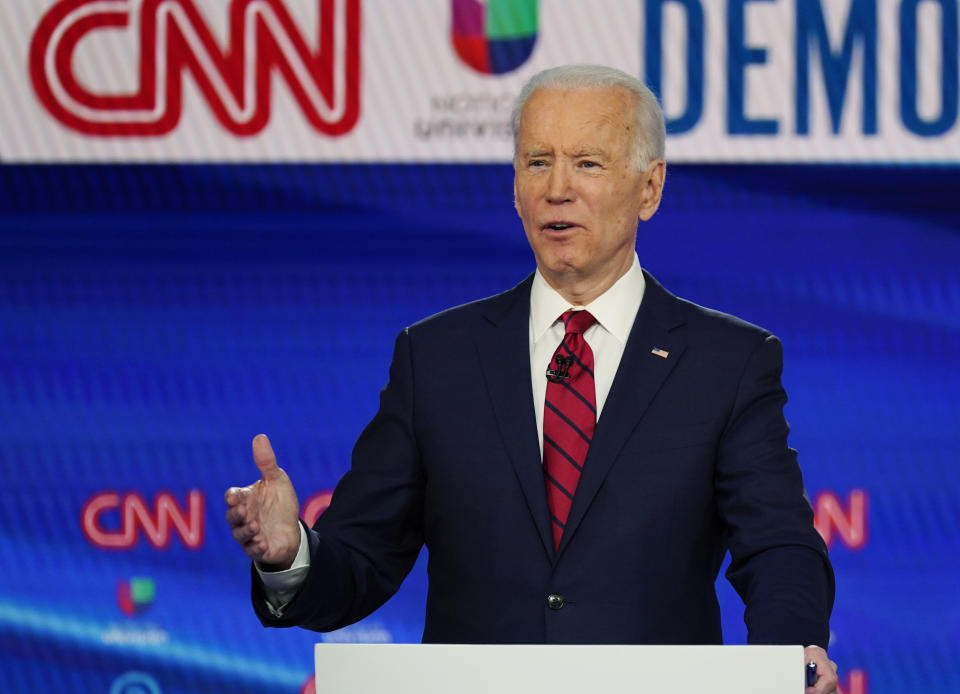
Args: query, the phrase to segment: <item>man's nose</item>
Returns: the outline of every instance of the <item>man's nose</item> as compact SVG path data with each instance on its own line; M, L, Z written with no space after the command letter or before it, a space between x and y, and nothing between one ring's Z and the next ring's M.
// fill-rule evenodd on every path
M557 203L566 202L572 200L575 196L572 186L572 179L569 170L564 164L558 163L551 168L548 179L546 195L549 202Z

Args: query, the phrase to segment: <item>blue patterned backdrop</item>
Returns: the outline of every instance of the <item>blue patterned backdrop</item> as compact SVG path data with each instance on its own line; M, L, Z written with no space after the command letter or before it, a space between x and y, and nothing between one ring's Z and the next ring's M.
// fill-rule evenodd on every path
M426 586L422 559L398 596L361 624L330 635L260 628L248 604L248 564L223 521L223 490L255 479L249 439L268 432L303 501L320 502L347 466L353 441L375 409L396 332L424 315L510 287L533 269L533 261L512 206L512 170L500 165L184 166L5 166L0 166L0 632L0 687L5 692L297 692L310 690L314 641L418 641ZM840 663L844 694L945 694L960 691L960 241L960 167L672 166L661 211L638 235L640 262L674 293L766 326L784 340L788 415L821 531L830 536L838 583L831 656ZM726 639L735 643L745 639L739 600L720 579Z

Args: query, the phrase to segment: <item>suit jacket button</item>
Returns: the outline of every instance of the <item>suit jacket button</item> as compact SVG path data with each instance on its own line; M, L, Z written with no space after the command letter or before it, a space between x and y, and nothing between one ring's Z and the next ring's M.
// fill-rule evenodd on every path
M555 610L559 610L563 608L565 604L565 599L562 595L556 594L550 594L547 598L547 604L550 609Z

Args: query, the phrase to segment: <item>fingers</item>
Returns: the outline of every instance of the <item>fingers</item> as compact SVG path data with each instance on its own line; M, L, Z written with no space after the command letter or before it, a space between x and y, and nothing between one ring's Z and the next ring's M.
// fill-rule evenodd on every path
M805 661L814 661L817 665L818 678L814 686L806 688L806 694L836 694L838 690L837 664L829 659L825 650L816 646L810 646L805 649Z
M259 434L253 439L252 446L254 460L264 480L268 481L275 479L281 475L281 471L277 465L276 458L269 440L265 434Z
M277 466L276 458L269 440L265 435L261 434L253 438L252 447L254 460L261 474L261 479L246 487L229 487L224 494L226 505L225 518L230 526L233 538L244 550L248 556L256 561L264 561L266 557L282 558L289 554L288 547L296 536L293 552L294 556L299 542L298 507L295 493L287 475Z
M243 525L247 522L247 509L245 505L229 508L226 512L225 517L231 527L236 527Z
M230 487L226 491L224 495L225 502L232 507L238 505L242 500L249 488Z
M269 544L265 536L260 533L260 526L256 520L232 527L232 535L235 541L240 544L246 554L255 561L264 561L269 549Z
M233 537L239 544L244 545L252 541L263 539L258 536L259 526L256 521L251 521L250 523L234 526L232 530Z
M225 499L228 505L228 507L225 513L225 518L232 528L240 527L248 523L252 520L256 520L256 515L251 510L251 505L256 506L256 504L249 503L256 500L251 497L251 487L240 488L232 487L225 494Z
M268 546L266 541L260 538L257 538L243 545L243 549L249 558L260 563L264 561L267 553Z
M827 666L823 668L823 673L819 675L816 685L811 689L816 694L837 694L839 681L837 674L837 666L835 662L831 661L827 661Z

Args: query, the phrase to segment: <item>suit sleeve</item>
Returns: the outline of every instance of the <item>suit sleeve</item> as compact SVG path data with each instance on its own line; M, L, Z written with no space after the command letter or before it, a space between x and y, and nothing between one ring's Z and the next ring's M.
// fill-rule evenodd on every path
M767 334L747 361L739 383L735 403L721 441L715 482L720 513L724 521L731 560L727 576L745 603L745 620L750 644L795 644L828 646L829 619L834 597L834 578L824 542L813 526L813 512L804 489L795 451L787 445L788 426L782 413L787 397L781 384L782 350L778 338Z
M279 618L271 615L265 604L262 583L253 570L252 598L255 610L264 626L299 626L319 631L330 631L349 625L367 616L394 594L414 564L423 542L423 502L425 481L414 435L413 374L409 333L404 330L397 339L388 383L381 393L379 410L360 436L354 448L351 468L337 484L330 506L307 533L311 560L309 572L297 593Z

